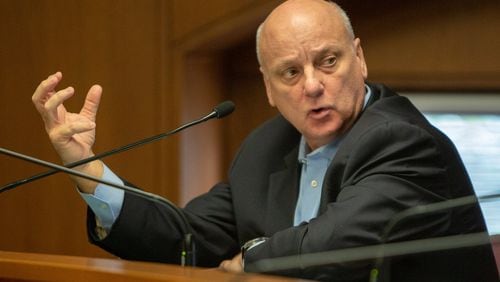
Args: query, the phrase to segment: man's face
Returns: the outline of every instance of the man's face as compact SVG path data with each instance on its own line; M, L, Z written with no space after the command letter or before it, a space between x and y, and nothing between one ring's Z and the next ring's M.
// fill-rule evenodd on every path
M277 108L288 121L292 123L305 138L309 146L314 149L330 142L337 136L343 133L350 128L362 109L365 94L364 81L368 75L359 39L352 39L340 18L334 19L330 16L319 13L311 13L315 16L302 15L269 20L263 30L260 47L262 60L261 72L263 73L269 103Z

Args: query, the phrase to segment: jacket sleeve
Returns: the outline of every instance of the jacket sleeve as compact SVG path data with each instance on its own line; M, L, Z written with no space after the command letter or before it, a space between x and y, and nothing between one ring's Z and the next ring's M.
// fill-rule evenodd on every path
M94 231L96 227L95 218L91 210L88 210L87 228L90 241L111 253L125 259L171 263L180 264L182 240L182 222L171 208L126 192L121 213L109 233L104 239L100 240ZM227 184L220 183L212 188L209 192L191 201L185 208L180 210L186 218L193 233L196 250L197 266L216 266L222 259L226 259L239 251L239 245L236 239L236 233L232 209L230 190Z

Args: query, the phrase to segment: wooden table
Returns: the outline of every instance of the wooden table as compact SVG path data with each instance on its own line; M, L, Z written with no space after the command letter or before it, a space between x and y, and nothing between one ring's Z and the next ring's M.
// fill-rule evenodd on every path
M135 262L117 259L93 258L59 255L0 251L0 281L103 281L109 282L118 281L233 281L270 281L304 281L304 280L285 278L274 276L255 274L236 274L224 272L215 268L200 268L184 267L157 263Z

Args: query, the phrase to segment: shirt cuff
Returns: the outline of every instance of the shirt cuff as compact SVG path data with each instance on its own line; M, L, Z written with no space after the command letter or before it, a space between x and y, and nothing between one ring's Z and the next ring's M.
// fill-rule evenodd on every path
M100 183L96 187L94 194L90 194L79 192L82 197L94 213L98 220L98 221L107 232L109 231L119 215L123 204L124 196L124 191L120 189ZM104 164L104 169L102 179L111 182L123 185L123 181Z

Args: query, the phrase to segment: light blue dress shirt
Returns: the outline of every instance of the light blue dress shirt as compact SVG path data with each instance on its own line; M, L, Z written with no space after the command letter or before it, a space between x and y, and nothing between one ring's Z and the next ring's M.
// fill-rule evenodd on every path
M312 218L316 217L319 209L323 181L327 169L331 161L334 157L338 146L341 140L335 140L331 143L321 147L312 152L308 152L308 147L302 136L300 144L298 159L302 164L302 169L299 195L296 207L294 219L294 226L303 222L307 222ZM104 184L98 184L94 194L80 193L83 198L99 220L102 227L109 232L109 231L119 215L123 204L124 196L124 191ZM123 185L123 181L105 165L102 179L115 183ZM365 107L371 95L371 91L369 87L365 85L366 91L364 102Z
M340 140L336 140L313 151L308 153L309 148L303 136L302 136L299 149L298 159L302 166L301 170L300 187L294 218L294 225L296 226L303 222L309 222L310 219L316 217L320 204L323 182L326 171L335 154Z
M113 224L120 213L123 204L124 196L124 191L114 187L103 184L98 184L94 193L95 194L80 193L80 194L97 217L102 227L109 232ZM123 185L125 183L104 164L104 170L102 178L103 179L114 183Z

